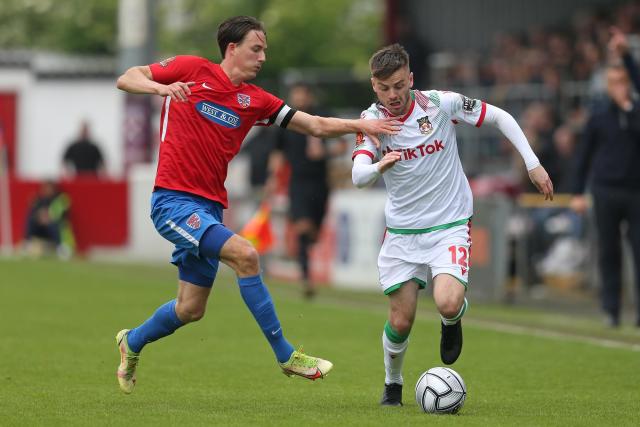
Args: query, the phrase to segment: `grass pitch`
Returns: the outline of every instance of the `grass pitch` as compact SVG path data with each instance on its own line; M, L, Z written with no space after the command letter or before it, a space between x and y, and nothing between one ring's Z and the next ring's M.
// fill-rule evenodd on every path
M439 365L439 325L431 299L422 300L405 362L404 408L381 408L378 404L384 380L380 339L386 315L385 296L327 290L313 303L303 302L294 286L268 282L286 335L294 345L304 344L305 352L332 360L336 366L328 378L314 382L282 376L267 343L241 299L232 276L221 274L214 288L205 319L145 348L140 360L137 389L131 396L120 393L114 373L119 359L113 337L120 328L138 326L156 307L175 296L175 271L169 267L45 261L0 261L0 426L64 425L185 425L315 425L394 426L417 425L490 426L594 426L640 425L640 331L630 328L614 332L606 331L594 320L535 311L472 304L464 322L465 343L463 354L453 368L463 376L468 388L468 398L460 414L450 417L421 414L412 393L420 372Z

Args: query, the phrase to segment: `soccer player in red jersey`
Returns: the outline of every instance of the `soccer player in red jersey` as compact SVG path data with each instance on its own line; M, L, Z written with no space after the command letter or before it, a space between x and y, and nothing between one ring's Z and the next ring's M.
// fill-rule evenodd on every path
M116 337L121 358L116 377L124 393L132 393L136 379L135 374L140 352L144 345L171 334L180 326L202 319L220 260L235 271L242 297L269 342L284 373L312 379L322 378L333 368L331 362L296 351L285 338L269 293L261 278L258 253L249 242L226 228L222 222L222 210L227 207L227 194L224 186L229 162L237 153L245 136L254 125L276 125L305 134L326 137L362 132L374 138L378 133L393 134L399 131L399 122L393 119L369 120L348 120L315 116L290 108L282 100L259 87L246 82L256 77L266 59L266 33L261 22L252 17L240 16L228 19L219 26L217 37L223 59L219 65L196 56L178 56L150 65L129 68L118 80L117 87L129 93L154 94L165 97L161 118L159 163L151 202L151 217L158 232L165 238L175 244L171 262L177 266L179 279L177 298L159 307L152 316L138 327L120 331Z

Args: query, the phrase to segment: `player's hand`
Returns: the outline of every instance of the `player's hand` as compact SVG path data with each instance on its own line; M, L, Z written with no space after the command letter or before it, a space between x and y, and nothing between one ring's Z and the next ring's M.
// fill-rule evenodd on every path
M190 87L196 83L194 82L175 82L169 85L163 85L158 88L158 95L163 96L169 96L172 100L184 102L191 93Z
M382 174L395 165L401 158L402 153L398 151L391 151L384 156L378 163L378 170L380 174Z
M612 26L610 29L611 38L610 39L608 45L609 50L621 56L622 56L628 52L629 46L627 38L625 35L618 27Z
M529 172L529 176L532 182L540 192L545 195L545 200L553 200L553 193L554 193L552 181L544 168L540 165L530 171Z
M396 135L401 129L402 123L395 117L369 120L361 119L358 120L360 129L374 143L377 148L380 148L381 144L377 136L379 134Z
M587 210L589 206L589 202L586 196L582 195L577 195L572 197L569 203L569 207L574 211L579 214L584 214Z

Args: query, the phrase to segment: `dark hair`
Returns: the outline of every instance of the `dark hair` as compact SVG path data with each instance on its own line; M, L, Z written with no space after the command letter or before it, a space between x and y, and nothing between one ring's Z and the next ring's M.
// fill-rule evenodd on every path
M373 77L382 79L386 79L399 69L409 65L409 56L405 49L401 45L396 43L383 48L374 53L369 62L370 69Z
M253 30L260 31L266 34L263 24L255 18L250 16L235 16L226 20L219 25L217 33L217 40L223 60L229 43L238 43L242 41L246 35L248 33Z

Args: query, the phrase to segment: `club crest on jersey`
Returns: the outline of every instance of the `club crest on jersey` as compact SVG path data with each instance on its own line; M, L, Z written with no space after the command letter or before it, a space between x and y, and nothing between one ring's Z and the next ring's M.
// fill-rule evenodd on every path
M197 213L193 213L188 219L186 223L189 227L193 229L197 229L200 228L201 224L200 218L198 214Z
M433 126L429 120L428 116L424 116L424 117L417 119L417 124L418 122L419 129L422 134L426 135L430 134L433 130Z
M249 95L237 93L237 101L241 107L242 106L244 108L248 108L250 105L251 99Z

